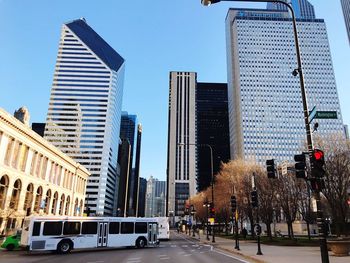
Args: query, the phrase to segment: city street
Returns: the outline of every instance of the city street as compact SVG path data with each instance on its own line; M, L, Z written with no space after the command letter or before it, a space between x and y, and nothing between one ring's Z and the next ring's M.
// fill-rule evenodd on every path
M213 263L217 262L224 263L229 263L247 262L243 260L240 260L235 256L225 252L215 249L213 249L211 245L204 245L190 239L184 235L171 232L171 241L162 241L159 248L133 249L135 248L123 249L105 250L75 251L67 255L60 255L52 253L38 254L37 253L29 254L23 251L17 251L9 252L4 250L0 251L0 261L8 263L16 262L20 263L41 262L47 262L54 263L58 262L71 263L106 263L110 262L127 263L152 263L157 262L170 263L174 262L179 263L183 262L190 263Z

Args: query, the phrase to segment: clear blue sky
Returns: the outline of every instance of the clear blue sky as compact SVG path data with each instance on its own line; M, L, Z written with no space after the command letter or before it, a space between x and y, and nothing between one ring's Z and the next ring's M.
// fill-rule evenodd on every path
M12 113L23 104L30 110L32 122L45 122L60 33L62 23L82 17L86 18L89 25L97 32L118 52L126 59L126 71L124 87L123 110L136 114L143 127L141 166L141 177L147 177L151 175L162 180L166 178L168 93L169 85L169 71L198 71L198 80L202 82L226 82L226 62L224 20L229 7L264 7L266 4L229 3L225 2L203 8L199 0L155 0L151 1L131 0L30 0L0 0L0 107ZM339 0L309 0L314 4L318 18L325 18L327 25L344 122L350 125L350 64L350 51Z

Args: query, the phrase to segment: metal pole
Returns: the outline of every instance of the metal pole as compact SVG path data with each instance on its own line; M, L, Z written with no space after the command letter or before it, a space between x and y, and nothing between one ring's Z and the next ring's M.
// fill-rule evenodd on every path
M235 219L234 218L235 226L235 248L236 250L240 250L239 243L238 228L238 221L236 217L236 215L234 215Z
M208 144L204 144L210 149L211 163L211 186L212 200L212 204L213 208L215 208L214 199L214 182L213 165L213 156L212 147ZM212 242L215 243L215 218L214 221L212 232Z
M210 240L209 237L209 229L208 214L208 199L206 199L206 237L208 241Z

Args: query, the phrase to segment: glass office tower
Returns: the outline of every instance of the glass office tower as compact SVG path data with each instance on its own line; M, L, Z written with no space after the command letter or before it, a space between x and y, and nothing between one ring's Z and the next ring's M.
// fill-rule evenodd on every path
M288 12L284 11L252 9L230 9L227 16L226 23L228 74L228 96L230 131L231 159L241 157L265 165L265 160L275 158L279 163L285 160L294 161L293 156L305 150L306 136L299 76L293 76L292 72L297 66L292 22ZM342 118L325 23L323 19L299 19L297 22L308 106L310 111L315 106L318 111L336 111L338 119L318 119L319 127L317 134L321 136L327 136L331 134L344 134Z
M344 16L345 23L347 31L349 42L350 44L350 0L341 0L341 3Z
M116 214L116 202L119 174L117 163L124 75L124 59L91 28L83 18L63 24L62 28L49 105L45 134L45 138L75 160L86 167L91 173L87 184L86 205L90 210L91 214L111 216Z

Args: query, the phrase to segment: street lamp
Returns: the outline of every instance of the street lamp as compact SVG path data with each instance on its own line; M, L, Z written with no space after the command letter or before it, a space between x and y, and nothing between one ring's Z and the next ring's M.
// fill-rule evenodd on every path
M288 8L292 15L293 29L295 44L297 59L297 69L294 69L292 73L294 77L299 74L303 107L306 132L307 143L308 147L308 151L310 158L312 158L313 148L312 135L310 127L309 118L309 113L307 103L303 72L302 69L301 57L298 36L295 14L292 5L284 1L280 0L201 0L201 2L204 6L208 6L222 1L229 2L266 2L279 3L284 5ZM316 203L317 207L317 222L319 233L320 246L322 263L329 263L329 259L327 245L323 214L322 211L320 197L320 191L316 189L315 194ZM313 174L314 167L311 167L312 173Z
M211 188L212 202L212 207L216 207L214 205L214 181L213 164L213 155L212 146L208 144L195 144L187 143L189 144L182 143L177 144L180 146L188 145L192 145L196 146L197 145L201 147L208 147L210 151L211 169ZM212 238L212 242L215 243L215 225L213 225Z

